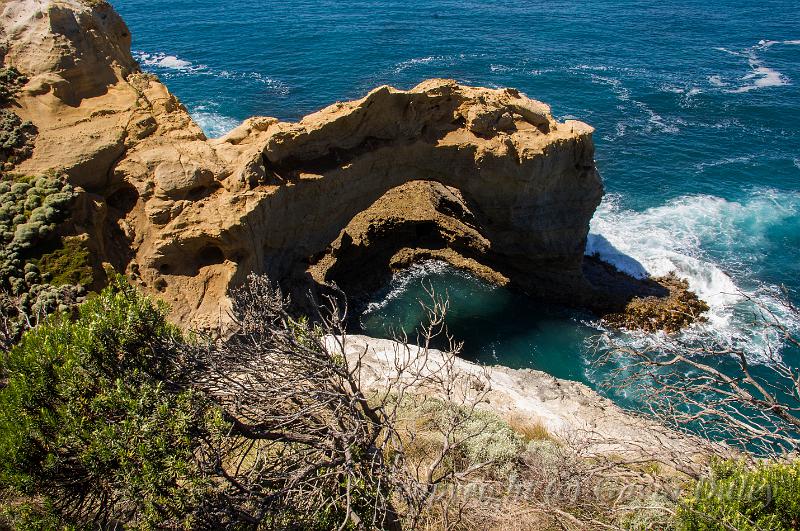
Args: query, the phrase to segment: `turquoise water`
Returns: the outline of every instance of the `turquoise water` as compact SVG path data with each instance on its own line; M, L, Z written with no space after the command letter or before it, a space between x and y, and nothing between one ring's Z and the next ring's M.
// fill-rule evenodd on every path
M135 53L145 69L158 74L211 136L221 135L246 117L258 114L293 120L332 102L359 97L380 83L408 88L429 77L450 77L469 84L513 87L550 104L557 118L578 118L596 126L596 159L609 193L592 222L589 250L635 273L633 258L654 275L674 270L711 304L710 322L686 332L687 341L721 341L745 346L756 360L764 344L781 345L775 338L753 338L748 322L752 308L739 292L771 306L780 298L779 286L800 289L800 10L794 0L750 2L681 0L660 4L639 1L531 2L428 0L318 1L118 0L113 2L131 27ZM387 325L413 321L423 278L448 291L451 301L451 328L465 343L465 356L485 362L541 368L560 376L595 382L587 362L587 339L599 330L589 316L539 305L436 264L426 264L402 276L378 296L362 321L368 332L381 333ZM784 351L784 358L796 364L798 353Z

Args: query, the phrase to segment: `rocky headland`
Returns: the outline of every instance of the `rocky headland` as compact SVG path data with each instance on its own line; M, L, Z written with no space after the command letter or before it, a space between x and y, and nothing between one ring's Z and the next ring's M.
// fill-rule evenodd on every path
M676 283L634 280L583 254L590 220L604 190L593 160L592 127L578 121L557 122L547 106L514 90L467 87L450 80L428 80L407 91L384 86L355 101L336 103L293 124L267 117L252 117L221 139L207 139L180 102L153 76L142 72L130 53L130 32L111 6L104 2L81 3L76 0L9 0L2 5L3 62L23 75L8 110L35 133L34 148L6 163L9 175L64 175L75 191L69 230L84 240L97 271L106 263L134 278L141 288L170 303L175 321L200 327L217 325L228 290L252 272L266 273L291 293L323 288L334 282L356 299L385 282L392 272L426 258L442 259L496 283L510 284L535 297L610 314L624 313L634 300L637 318L614 320L632 328L642 319L653 329L657 315L676 312L660 303L674 297ZM683 284L677 299L697 300Z

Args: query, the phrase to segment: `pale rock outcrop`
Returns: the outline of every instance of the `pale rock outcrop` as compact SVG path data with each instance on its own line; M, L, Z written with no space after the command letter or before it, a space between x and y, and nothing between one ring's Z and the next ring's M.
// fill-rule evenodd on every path
M483 395L477 407L495 413L513 424L530 427L541 426L554 438L581 448L585 457L600 454L612 454L621 459L658 462L681 471L693 471L708 460L709 450L707 441L670 430L651 419L626 411L581 383L557 378L540 371L528 369L511 369L503 366L483 367L459 358L452 359L436 349L423 350L416 346L358 335L350 335L343 338L328 337L328 347L335 351L343 350L353 367L359 367L360 382L364 389L382 392L390 385L396 385L398 381L411 385L410 391L435 396L441 389L425 382L437 382L446 377L454 378L454 388L465 391L468 396Z

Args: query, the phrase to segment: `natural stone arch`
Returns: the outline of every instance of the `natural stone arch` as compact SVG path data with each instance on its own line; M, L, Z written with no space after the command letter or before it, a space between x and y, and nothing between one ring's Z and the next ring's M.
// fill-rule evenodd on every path
M155 250L161 261L169 252L182 253L187 246L180 243L213 237L226 257L236 252L242 259L212 271L232 285L241 282L250 271L261 272L294 287L311 278L308 274L360 213L367 211L390 193L410 182L423 181L456 190L475 230L472 261L534 294L562 300L587 292L581 268L589 220L602 195L602 184L593 164L592 128L580 122L557 123L546 105L530 100L512 90L475 89L444 80L433 80L407 92L381 87L359 101L333 105L294 124L270 122L253 157L222 184L228 187L199 202L189 203L162 231L173 236ZM237 129L219 143L242 143L242 131ZM177 284L203 282L206 287L209 279L188 279ZM318 266L310 275L322 281ZM338 259L346 260L339 245ZM203 229L193 231L193 220Z
M98 266L109 264L126 273L142 288L171 303L173 320L198 326L217 326L230 287L243 281L248 272L266 272L290 287L296 279L329 278L319 270L327 253L343 268L347 258L340 239L358 216L368 227L381 222L381 213L360 216L373 205L390 204L398 189L424 179L429 194L444 185L464 199L480 229L472 250L480 274L486 267L530 293L570 304L615 311L634 296L664 295L665 287L635 280L582 253L590 218L603 190L593 162L592 129L579 121L556 122L547 106L510 89L486 89L462 86L450 80L429 80L406 92L382 86L360 100L333 105L294 124L267 117L250 118L223 139L208 140L182 104L153 76L141 72L130 52L130 35L124 23L108 4L73 0L34 2L15 0L4 5L6 20L13 20L14 33L4 52L4 62L20 69L30 80L15 96L14 113L37 128L34 152L15 168L21 175L64 173L79 193L72 212L70 226L82 234ZM688 296L687 288L668 288L671 295ZM435 231L441 232L448 218L437 217ZM674 311L656 306L653 315ZM687 314L682 306L673 313Z

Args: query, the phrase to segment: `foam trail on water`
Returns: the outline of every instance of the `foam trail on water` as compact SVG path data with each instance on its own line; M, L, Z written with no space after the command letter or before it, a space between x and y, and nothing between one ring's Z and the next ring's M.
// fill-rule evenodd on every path
M762 257L758 254L769 245L767 233L800 213L800 194L766 190L753 193L742 203L706 195L683 196L670 201L664 205L639 212L620 208L620 197L612 194L605 198L591 222L586 254L595 255L636 277L659 276L672 272L687 280L691 289L710 306L707 323L695 326L684 334L689 339L709 339L731 346L743 348L757 359L764 346L762 338L756 337L748 326L753 307L753 302L780 312L780 294L776 286L759 285L752 278L750 270ZM779 338L769 338L772 347L780 347ZM790 327L800 327L800 323L790 323Z
M455 60L455 56L449 55L441 55L437 56L431 56L407 59L396 64L394 69L395 73L400 73L410 68L414 68L423 65L428 65L436 63L452 64Z
M369 303L363 313L367 314L375 312L384 308L393 300L404 295L409 286L420 283L430 276L450 271L462 274L460 271L453 268L446 262L438 260L426 260L426 261L412 264L410 267L394 275L390 283L386 294Z
M160 74L167 78L178 76L208 76L223 79L231 79L259 83L265 85L274 93L280 96L285 96L289 94L290 88L287 84L257 72L239 72L222 69L213 69L203 64L195 64L187 60L161 52L150 53L139 51L133 51L133 56L146 70Z
M478 57L482 57L486 54L471 54L459 53L461 54L438 55L434 55L423 57L419 57L407 59L395 64L392 71L396 74L400 74L410 69L414 69L426 66L437 66L441 68L450 68L466 60L473 59Z
M746 58L751 71L740 79L746 84L727 90L733 93L742 93L763 88L789 85L790 81L784 74L773 68L766 66L759 53L767 50L776 45L792 46L800 44L800 40L785 40L781 41L769 40L762 40L757 44L743 51L734 51L723 48L717 48L717 50L739 57ZM717 86L725 86L726 84L721 82L719 76L711 76L710 81Z

